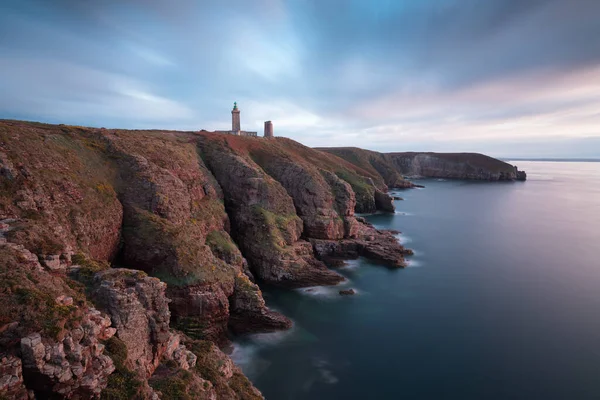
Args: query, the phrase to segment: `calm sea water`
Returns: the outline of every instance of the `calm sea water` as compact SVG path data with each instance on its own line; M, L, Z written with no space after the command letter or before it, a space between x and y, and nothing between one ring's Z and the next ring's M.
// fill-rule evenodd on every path
M254 336L238 342L233 357L268 399L600 399L600 163L521 162L517 165L528 172L528 182L488 183L424 180L425 189L400 192L405 201L396 201L396 215L372 215L368 219L378 227L402 230L401 240L416 253L405 270L389 270L361 258L340 270L350 281L339 287L292 291L266 290L267 304L291 317L296 324L290 332ZM336 293L342 287L353 287L359 292L355 297L341 297Z

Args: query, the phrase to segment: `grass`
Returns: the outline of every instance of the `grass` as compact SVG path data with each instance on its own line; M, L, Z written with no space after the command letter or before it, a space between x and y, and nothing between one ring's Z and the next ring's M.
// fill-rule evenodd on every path
M45 271L41 271L34 268L30 269L23 264L24 260L20 259L19 254L11 249L5 247L0 249L0 257L3 261L0 265L0 301L4 305L0 310L0 325L15 321L19 322L20 335L23 336L36 331L53 338L58 339L65 328L69 328L80 322L82 315L82 309L86 304L85 298L81 292L68 286L61 280L53 277ZM57 303L55 299L62 295L73 297L75 305L64 305Z
M178 317L172 324L174 328L185 333L186 335L195 340L202 340L206 339L204 332L209 326L198 318L190 317Z
M178 370L178 371L168 376L154 378L150 381L151 385L156 391L160 391L162 395L160 399L167 400L174 400L178 399L185 400L191 400L197 398L197 397L189 393L190 385L194 377L192 372L182 370Z
M206 243L210 248L213 254L221 259L231 263L238 264L242 262L242 257L238 248L229 235L225 231L219 230L214 230L207 235L206 239Z
M134 372L128 369L125 365L128 353L125 343L115 336L113 336L104 343L105 347L104 354L109 356L112 359L115 366L115 370L108 378L108 382L107 387L101 392L101 399L114 400L129 400L137 397L143 385L143 383Z
M375 189L371 184L356 175L348 173L347 171L341 170L336 172L336 176L350 184L355 194L356 200L356 206L355 208L356 212L368 212L375 211L375 203L374 199Z
M292 242L288 231L291 227L290 224L300 224L302 223L299 217L294 214L285 215L277 214L264 208L258 204L252 205L252 213L258 221L264 221L264 229L257 232L256 242L260 245L272 245L279 249L282 249Z
M59 254L65 242L92 243L89 249L81 247L82 251L94 253L94 247L98 241L94 231L81 226L92 227L102 223L108 215L113 215L118 203L115 192L109 189L118 176L113 162L106 155L107 142L91 128L52 125L14 121L0 121L0 143L4 143L3 150L19 172L15 180L3 182L0 192L0 213L24 219L28 223L26 232L12 232L12 240L39 254ZM49 228L60 220L62 234L58 235ZM17 196L16 189L21 191Z
M78 253L72 256L72 263L75 265L80 265L80 268L77 273L77 280L83 283L84 285L89 286L92 284L94 276L96 273L110 268L110 265L106 262L92 260L88 258L82 253Z
M140 209L135 209L124 227L123 233L125 240L125 258L130 254L132 258L127 260L127 262L145 270L169 284L175 286L183 286L200 283L206 284L216 282L221 282L232 279L232 269L224 262L213 255L209 246L204 244L203 226L191 220L179 225L148 211Z

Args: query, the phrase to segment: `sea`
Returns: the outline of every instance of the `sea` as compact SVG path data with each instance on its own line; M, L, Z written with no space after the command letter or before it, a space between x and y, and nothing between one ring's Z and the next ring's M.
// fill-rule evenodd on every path
M295 321L291 331L247 336L236 341L232 357L268 400L331 399L600 399L600 162L563 162L519 161L513 163L528 173L526 182L477 182L431 179L417 181L425 188L391 192L405 199L396 201L396 214L371 214L366 218L377 227L401 231L397 240L414 251L407 268L392 270L360 257L338 270L348 279L339 286L287 290L264 288L267 305ZM339 289L355 288L356 296L339 296Z

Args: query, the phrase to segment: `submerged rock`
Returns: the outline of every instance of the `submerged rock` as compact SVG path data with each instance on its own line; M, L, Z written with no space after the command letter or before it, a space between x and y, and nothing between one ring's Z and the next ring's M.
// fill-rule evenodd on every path
M356 293L354 289L350 288L352 289L341 290L340 289L339 294L343 296L354 295Z

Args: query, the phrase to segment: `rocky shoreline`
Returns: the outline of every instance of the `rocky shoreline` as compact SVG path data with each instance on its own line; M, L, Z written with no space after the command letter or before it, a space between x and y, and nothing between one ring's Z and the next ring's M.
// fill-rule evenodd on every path
M234 335L290 329L292 321L266 306L259 283L289 288L337 284L345 279L333 269L341 260L366 257L390 268L403 268L411 251L400 245L393 231L379 230L354 213L394 212L393 199L387 192L389 187L406 188L415 186L393 170L386 177L326 152L311 149L283 137L270 140L202 132L134 131L100 129L0 120L0 299L4 305L0 313L0 397L23 399L36 398L243 399L259 399L263 396L220 349L228 346Z

